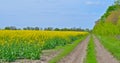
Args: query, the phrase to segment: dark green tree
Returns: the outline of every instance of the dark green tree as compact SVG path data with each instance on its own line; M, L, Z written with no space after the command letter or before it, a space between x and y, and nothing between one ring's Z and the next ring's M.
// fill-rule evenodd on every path
M49 28L44 28L44 30L48 31L52 31L54 29L51 27L47 27Z
M8 27L3 28L6 30L10 30L10 27L6 26Z
M7 30L16 30L18 29L14 26L8 26L3 29Z
M40 30L39 27L35 27L34 29L36 30Z
M120 0L115 0L115 5L120 5Z
M59 28L55 28L54 31L60 31L60 29Z

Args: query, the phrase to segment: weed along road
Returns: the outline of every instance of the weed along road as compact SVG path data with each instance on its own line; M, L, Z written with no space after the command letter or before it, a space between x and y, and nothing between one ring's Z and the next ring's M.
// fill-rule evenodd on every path
M94 41L96 45L96 51L97 59L98 63L120 63L116 60L117 59L113 57L102 45L98 39L94 36Z
M80 43L69 55L62 59L59 63L83 63L85 56L86 58L86 53L87 47L90 37L89 35L85 40Z

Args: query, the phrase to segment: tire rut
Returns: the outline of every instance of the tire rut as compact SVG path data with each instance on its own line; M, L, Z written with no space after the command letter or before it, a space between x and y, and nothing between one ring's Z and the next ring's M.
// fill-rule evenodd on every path
M103 46L98 39L98 37L97 39L94 35L94 41L96 45L96 51L97 59L98 63L119 63L119 61L115 60L117 59L113 57Z

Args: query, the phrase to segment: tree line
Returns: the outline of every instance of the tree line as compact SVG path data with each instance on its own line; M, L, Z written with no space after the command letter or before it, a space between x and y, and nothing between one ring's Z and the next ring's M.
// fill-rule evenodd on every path
M96 20L96 25L94 26L93 33L101 35L120 35L120 17L119 19L120 13L120 0L115 0L115 3L111 6L109 6L107 10L103 16L97 21Z
M6 26L8 27L4 27L4 28L0 30L39 30L52 31L91 31L87 28L88 29L76 28L77 27L69 28L58 28L48 27L44 28L36 27L30 27L18 28L14 26Z

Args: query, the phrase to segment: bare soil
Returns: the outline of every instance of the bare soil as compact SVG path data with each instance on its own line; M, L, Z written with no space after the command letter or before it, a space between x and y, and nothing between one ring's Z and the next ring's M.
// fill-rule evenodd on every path
M86 58L86 53L87 47L90 37L89 35L86 39L79 44L78 45L69 55L62 59L59 63L83 63L85 56Z
M94 36L94 41L96 45L96 51L97 59L98 63L119 63L108 51L104 48L98 39Z

